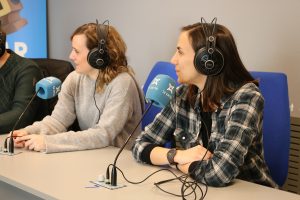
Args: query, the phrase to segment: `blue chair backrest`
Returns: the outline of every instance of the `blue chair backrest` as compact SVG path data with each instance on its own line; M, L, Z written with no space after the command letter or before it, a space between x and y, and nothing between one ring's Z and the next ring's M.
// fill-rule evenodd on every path
M263 127L263 138L264 154L266 162L270 170L271 175L273 179L278 185L282 186L286 179L288 171L289 148L290 140L290 116L289 103L288 88L287 77L284 73L268 72L251 72L252 76L259 81L259 87L265 100L264 110Z
M159 74L163 74L168 75L176 81L177 86L178 86L177 77L177 75L175 71L175 66L172 64L168 62L166 62L158 61L153 67L149 74L145 83L143 87L143 91L145 95L147 90L147 89L152 80ZM152 106L149 110L147 114L145 116L142 122L142 127L144 130L144 127L151 123L157 114L157 112L158 114L161 110L162 109L154 106ZM146 109L148 105L146 105Z

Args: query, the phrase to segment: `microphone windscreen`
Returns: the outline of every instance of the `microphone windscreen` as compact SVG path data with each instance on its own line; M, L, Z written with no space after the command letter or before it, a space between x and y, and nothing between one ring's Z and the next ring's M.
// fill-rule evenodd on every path
M37 95L39 97L43 99L50 99L56 96L57 96L61 89L61 82L58 78L54 77L46 77L37 82L35 89L36 89Z
M154 105L158 107L163 108L168 104L171 99L175 94L176 87L176 83L175 80L170 77L170 76L162 74L159 74L154 78L148 87L148 88L146 92L146 100L148 101L152 101Z

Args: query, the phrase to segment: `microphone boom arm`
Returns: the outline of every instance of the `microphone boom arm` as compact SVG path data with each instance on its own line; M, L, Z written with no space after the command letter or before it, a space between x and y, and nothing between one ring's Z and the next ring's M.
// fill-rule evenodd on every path
M113 186L117 186L117 172L116 163L119 156L127 144L138 127L141 123L148 111L152 106L154 102L152 101L150 101L150 104L145 111L142 116L140 121L138 122L136 126L132 132L128 137L125 142L119 150L116 156L112 167L111 176L111 185ZM108 168L109 170L109 167Z
M16 122L13 127L9 138L9 145L8 152L12 154L14 153L14 148L13 133L15 129L18 125L24 114L25 114L32 102L34 100L41 88L39 88L32 97L22 113L21 114Z

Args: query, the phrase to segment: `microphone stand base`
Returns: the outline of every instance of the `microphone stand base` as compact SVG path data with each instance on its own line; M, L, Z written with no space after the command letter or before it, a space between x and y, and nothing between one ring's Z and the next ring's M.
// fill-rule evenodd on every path
M21 151L12 153L10 153L7 151L0 149L0 155L5 155L12 156L22 153Z
M104 187L111 190L119 189L125 187L126 187L126 185L118 184L117 186L113 186L109 183L102 182L96 181L98 182L94 182L97 183L99 186Z

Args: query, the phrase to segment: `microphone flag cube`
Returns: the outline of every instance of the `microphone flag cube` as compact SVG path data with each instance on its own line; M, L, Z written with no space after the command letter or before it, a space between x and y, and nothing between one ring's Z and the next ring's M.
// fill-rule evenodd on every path
M58 78L54 77L46 77L37 82L36 87L37 96L43 99L50 99L56 96L57 96L61 89L61 82Z
M170 76L162 74L159 74L152 80L146 92L146 100L148 101L152 101L155 106L162 108L164 108L169 102L173 97L175 94L176 87L176 83L175 80L170 77Z

